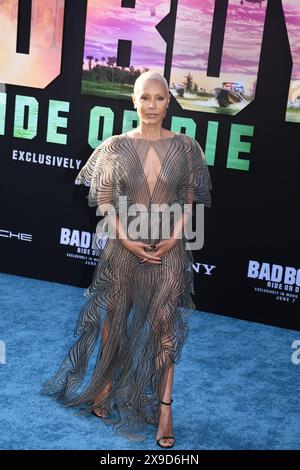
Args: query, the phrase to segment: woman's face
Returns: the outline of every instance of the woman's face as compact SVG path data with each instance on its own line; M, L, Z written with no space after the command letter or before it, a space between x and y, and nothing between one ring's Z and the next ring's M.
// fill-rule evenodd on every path
M170 100L170 93L159 80L155 79L146 79L142 84L137 95L132 94L133 101L137 109L137 112L139 116L140 122L142 121L148 124L156 124L162 121L166 114L166 110Z

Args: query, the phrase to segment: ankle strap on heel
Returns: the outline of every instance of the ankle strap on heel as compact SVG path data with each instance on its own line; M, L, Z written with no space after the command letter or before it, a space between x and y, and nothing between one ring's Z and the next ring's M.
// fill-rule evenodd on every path
M169 403L162 401L160 402L163 404L167 405L171 405L173 401L172 397L171 399L171 402Z

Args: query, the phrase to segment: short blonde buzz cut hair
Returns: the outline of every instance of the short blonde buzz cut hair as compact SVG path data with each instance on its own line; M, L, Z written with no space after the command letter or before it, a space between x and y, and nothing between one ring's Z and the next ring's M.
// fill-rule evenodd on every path
M142 85L145 80L152 79L159 80L163 85L168 93L170 92L168 83L165 77L159 73L157 72L150 71L146 71L141 74L136 80L134 84L134 88L133 92L135 95L139 93Z

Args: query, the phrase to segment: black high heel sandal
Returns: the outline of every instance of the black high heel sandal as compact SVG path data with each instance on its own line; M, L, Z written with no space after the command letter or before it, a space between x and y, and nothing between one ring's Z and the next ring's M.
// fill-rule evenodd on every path
M169 436L162 436L158 439L156 441L159 446L163 448L169 448L173 447L175 443L175 439L173 435L172 437L171 435ZM161 445L159 441L163 440L161 439L173 439L173 444L169 445ZM172 398L170 403L169 403L161 401L161 403L167 405L171 405L173 401L173 399Z
M93 414L98 418L103 419L107 419L109 415L110 411L110 409L109 405L107 406L103 406L99 407L96 405L95 405L92 410L92 414ZM112 387L110 386L108 390L108 392L106 392L105 397L110 391ZM104 387L105 392L107 390L108 384ZM94 406L94 403L93 404Z
M98 412L97 409L98 408L94 409L93 408L92 413L98 418L103 419L107 419L109 414L109 409L105 408L100 408L100 409ZM103 412L104 412L104 415L100 414Z

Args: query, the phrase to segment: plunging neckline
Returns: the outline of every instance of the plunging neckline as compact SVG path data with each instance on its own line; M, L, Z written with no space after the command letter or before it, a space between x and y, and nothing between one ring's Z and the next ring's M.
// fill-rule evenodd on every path
M174 134L173 136L165 137L151 141L143 138L139 138L129 137L127 133L123 134L130 140L134 141L135 140L140 140L149 143L155 143L164 140L170 139L172 140L169 146L165 156L161 164L161 166L154 185L152 192L150 190L148 179L145 173L144 167L135 147L132 142L132 147L134 148L136 155L138 161L144 178L146 182L147 188L149 195L150 201L152 201L156 191L161 178L161 176L163 169L171 148L172 147L173 139L180 134ZM147 160L147 156L146 158L145 162Z

